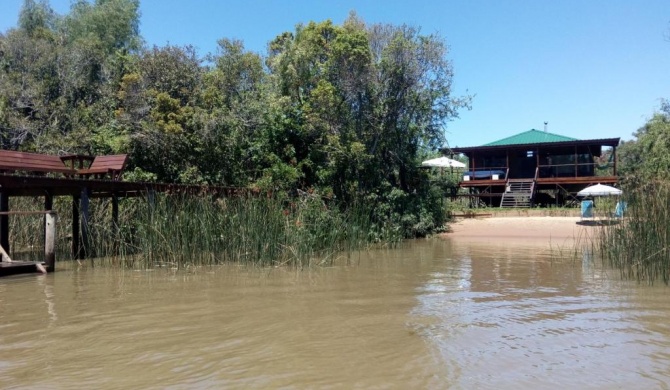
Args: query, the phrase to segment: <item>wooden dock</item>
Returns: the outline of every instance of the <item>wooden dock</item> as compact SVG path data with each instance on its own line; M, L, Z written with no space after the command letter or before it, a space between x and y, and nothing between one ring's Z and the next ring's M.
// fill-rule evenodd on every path
M146 197L152 203L156 193L217 196L248 195L247 189L226 187L160 183L132 182L122 181L121 177L127 161L127 155L105 155L101 156L73 155L57 156L7 150L0 150L0 250L2 254L0 261L0 276L34 271L51 272L55 271L55 229L56 217L53 208L54 198L63 196L71 198L72 207L71 218L72 256L76 259L82 259L91 255L89 235L89 207L91 199L110 199L112 208L111 213L112 230L118 230L119 198L138 197ZM44 267L39 263L19 261L10 261L9 222L9 215L27 215L30 214L44 214L45 236L45 248ZM10 197L44 197L44 211L11 211L10 207Z
M15 175L0 172L0 247L10 253L9 232L9 215L45 214L45 225L52 225L55 232L55 215L52 211L54 198L62 196L71 198L72 208L71 220L72 256L76 259L85 259L90 252L88 248L89 222L89 203L91 199L111 199L112 206L111 215L113 230L118 227L118 198L145 197L150 201L156 193L195 195L205 194L218 197L231 196L257 196L257 194L241 188L214 186L159 183L131 182L93 178L82 178ZM9 197L44 197L44 211L10 211L9 206ZM28 272L33 273L36 267L34 262L5 262L0 259L0 276L11 275ZM55 233L47 231L45 237L50 237L45 243L45 267L48 272L55 271ZM50 224L46 219L53 217Z
M38 268L37 263L45 267L45 263L39 263L28 261L17 261L15 260L11 262L0 261L0 277L7 276L22 274L37 273L42 273Z

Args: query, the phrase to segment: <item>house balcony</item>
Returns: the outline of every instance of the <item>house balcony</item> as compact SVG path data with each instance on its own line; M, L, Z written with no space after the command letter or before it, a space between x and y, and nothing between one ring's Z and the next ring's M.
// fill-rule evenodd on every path
M617 183L616 168L614 163L601 164L593 163L577 163L575 164L563 164L537 165L535 169L534 174L526 175L521 174L510 167L486 167L473 169L469 169L463 173L462 179L459 183L460 187L466 188L471 187L504 186L508 179L534 179L539 185L546 184L572 184L595 183L610 184Z

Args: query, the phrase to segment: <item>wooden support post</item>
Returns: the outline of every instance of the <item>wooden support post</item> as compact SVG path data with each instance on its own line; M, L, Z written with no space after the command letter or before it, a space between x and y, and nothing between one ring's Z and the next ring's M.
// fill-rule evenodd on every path
M114 233L117 233L118 229L118 214L119 210L118 199L118 194L113 192L112 197L112 217L113 229Z
M46 270L49 272L55 271L55 253L56 231L56 221L57 217L55 212L52 211L45 214L45 256L44 261L46 266Z
M119 229L118 215L119 211L118 198L118 193L113 193L111 201L112 201L112 223L113 241L114 239L113 248L113 252L115 256L118 252L119 240L119 235L118 237Z
M9 236L9 216L3 213L0 217L0 246L8 253L10 253ZM0 212L9 212L9 195L5 192L0 192Z
M89 211L89 196L88 189L84 188L81 192L80 199L80 209L79 207L80 215L81 243L80 253L81 255L80 259L84 258L91 255L89 227L89 222L90 218Z
M52 194L48 189L45 193L44 211L48 212L53 210L53 196ZM43 220L43 229L45 233L45 235L43 238L46 243L46 228L47 220L46 213Z
M153 189L149 189L147 193L147 199L149 204L152 209L155 205L155 190Z
M78 196L73 196L72 199L72 256L74 259L78 259L82 258L80 241L79 214L80 200Z
M46 191L45 196L45 201L44 205L45 211L51 211L53 207L53 196L50 191Z
M510 162L509 149L506 149L506 174L505 179L508 180L509 178L510 166Z

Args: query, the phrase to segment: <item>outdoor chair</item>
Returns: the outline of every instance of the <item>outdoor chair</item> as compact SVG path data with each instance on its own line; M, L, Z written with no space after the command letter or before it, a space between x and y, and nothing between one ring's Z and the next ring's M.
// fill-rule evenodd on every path
M587 218L593 218L593 200L583 200L581 203L581 214L580 214L582 219Z
M623 218L625 212L627 208L627 203L621 200L617 202L613 216L616 218Z

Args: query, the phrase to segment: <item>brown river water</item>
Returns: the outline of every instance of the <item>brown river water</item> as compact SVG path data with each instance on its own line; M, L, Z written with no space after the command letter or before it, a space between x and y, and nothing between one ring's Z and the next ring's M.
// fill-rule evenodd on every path
M542 247L433 239L413 242L398 249L359 253L337 266L299 270L287 268L259 269L233 265L184 271L162 269L140 271L82 267L61 263L59 272L44 276L30 275L0 279L0 388L71 389L256 389L294 388L341 389L661 389L670 387L670 303L668 287L621 280L617 271L604 270L586 254L552 252Z

